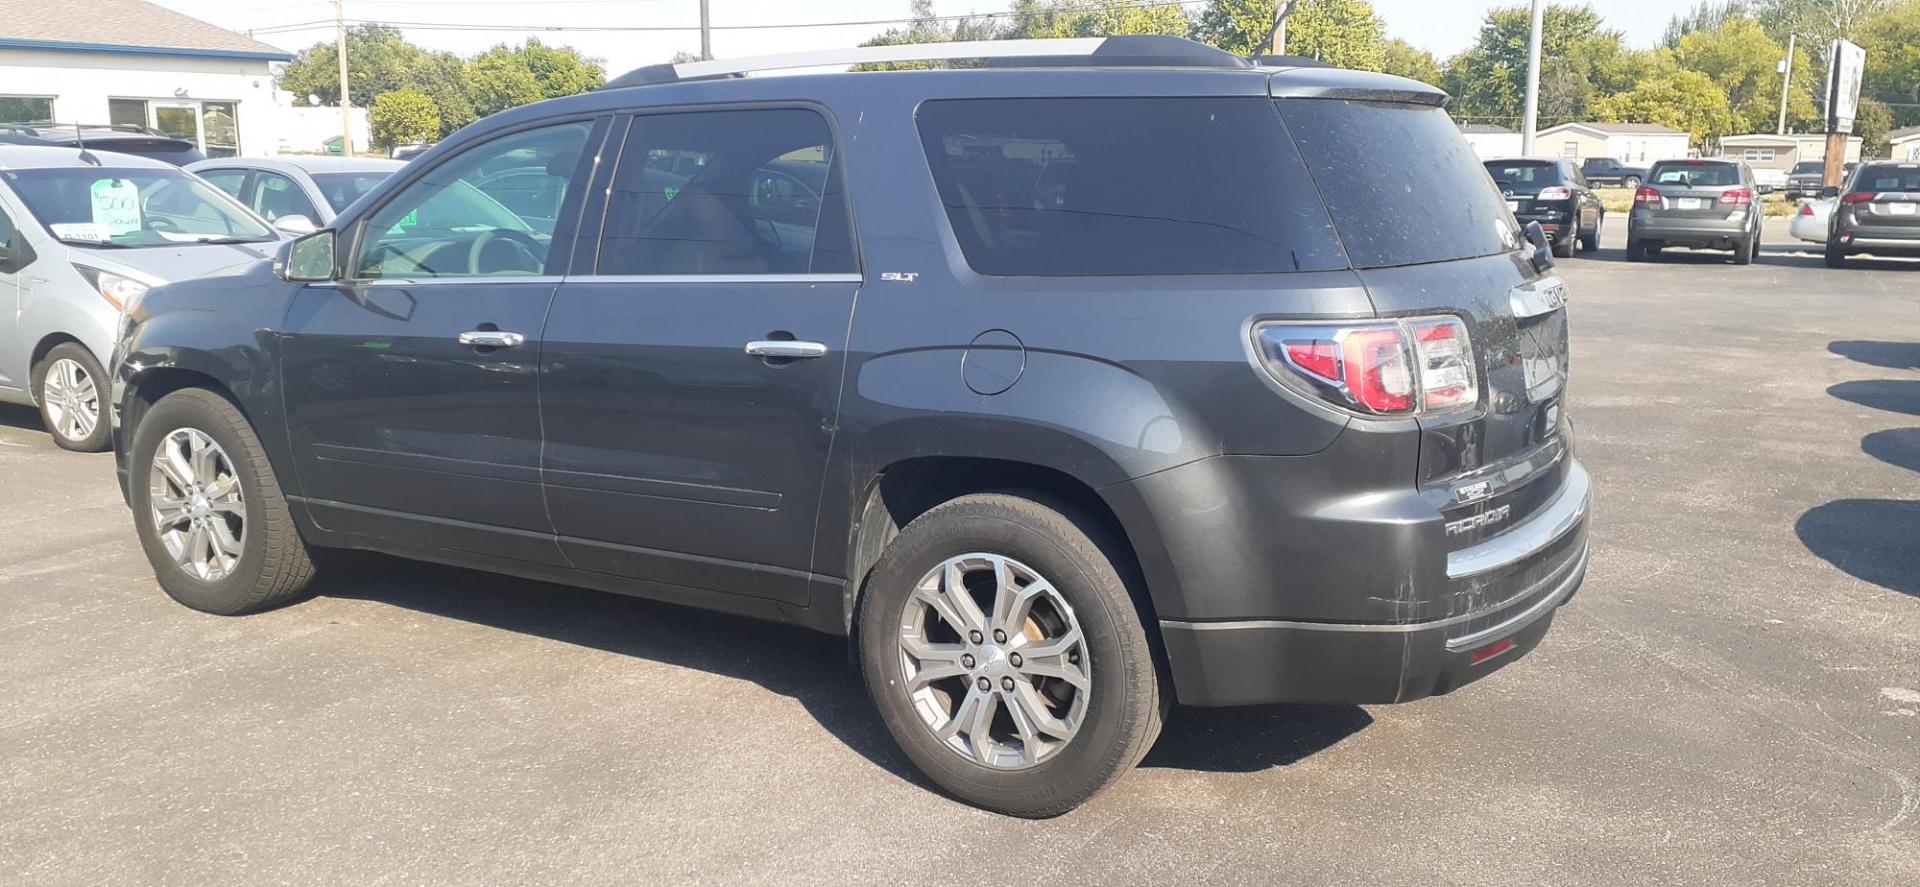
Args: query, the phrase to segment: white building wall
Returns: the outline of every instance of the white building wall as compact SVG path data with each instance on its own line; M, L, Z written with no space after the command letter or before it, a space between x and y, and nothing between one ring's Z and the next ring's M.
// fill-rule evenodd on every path
M1484 159L1520 157L1523 139L1521 133L1462 133L1479 158Z
M78 51L0 49L0 94L52 97L55 118L61 122L104 123L110 121L108 98L144 99L155 102L182 100L235 102L240 154L265 157L276 153L278 128L273 79L267 61Z

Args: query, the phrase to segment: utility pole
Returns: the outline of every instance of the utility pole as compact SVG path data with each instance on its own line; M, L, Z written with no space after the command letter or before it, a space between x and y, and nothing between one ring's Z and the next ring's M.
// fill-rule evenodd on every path
M709 0L700 0L699 6L700 22L701 60L712 60L711 32Z
M1536 136L1543 21L1543 0L1532 0L1528 49L1528 65L1523 127L1522 156L1533 156Z
M1296 4L1298 0L1274 0L1274 19L1270 35L1268 54L1273 55L1286 55L1287 29L1287 20L1292 9Z
M1790 34L1786 55L1781 67L1783 78L1779 108L1777 135L1786 135L1786 119L1790 86L1797 35Z
M335 0L336 12L336 46L338 61L338 71L343 142L342 149L343 156L352 156L354 152L352 141L352 122L348 72L346 29L344 11L344 0Z

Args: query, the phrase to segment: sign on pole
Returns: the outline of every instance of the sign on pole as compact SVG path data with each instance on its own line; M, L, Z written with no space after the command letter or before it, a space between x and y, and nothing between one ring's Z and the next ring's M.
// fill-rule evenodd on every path
M1865 49L1845 39L1837 39L1832 43L1829 55L1830 61L1827 82L1827 128L1829 133L1851 133L1857 113L1865 60Z

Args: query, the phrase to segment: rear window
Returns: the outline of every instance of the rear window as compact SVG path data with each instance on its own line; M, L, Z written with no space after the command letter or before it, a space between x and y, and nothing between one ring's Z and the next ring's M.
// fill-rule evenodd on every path
M926 101L916 118L939 194L967 263L979 274L1003 276L1170 275L1292 272L1343 268L1348 265L1309 177L1267 98L1066 98Z
M334 212L338 213L387 178L390 173L380 172L361 172L357 173L321 173L311 175L312 179Z
M1741 184L1741 175L1738 167L1730 164L1698 161L1672 163L1656 163L1649 174L1649 181L1654 184L1696 187L1710 187L1731 186Z
M1869 165L1860 171L1853 181L1851 189L1856 192L1920 192L1920 164Z
M1485 165L1488 172L1496 183L1506 186L1554 185L1563 184L1559 164L1540 162L1490 162Z
M1452 260L1504 252L1519 246L1519 231L1500 193L1489 185L1481 163L1446 113L1437 107L1349 100L1283 99L1275 103L1318 186L1352 264L1358 268L1386 267Z

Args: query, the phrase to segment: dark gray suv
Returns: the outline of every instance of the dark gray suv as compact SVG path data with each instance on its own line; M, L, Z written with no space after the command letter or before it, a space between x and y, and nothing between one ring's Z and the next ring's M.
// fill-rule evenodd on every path
M273 263L153 290L131 309L115 366L119 467L140 538L165 590L186 606L217 613L255 612L303 595L328 549L359 548L705 607L847 635L883 720L912 761L960 799L1016 815L1051 815L1075 807L1135 765L1173 704L1389 703L1452 691L1532 650L1585 575L1589 489L1563 408L1568 365L1565 295L1534 229L1530 242L1427 85L1309 65L1267 66L1175 39L1120 38L923 46L642 69L598 91L496 114L438 145ZM984 68L753 78L748 68L993 55ZM536 194L490 194L503 169L545 171L513 180Z

